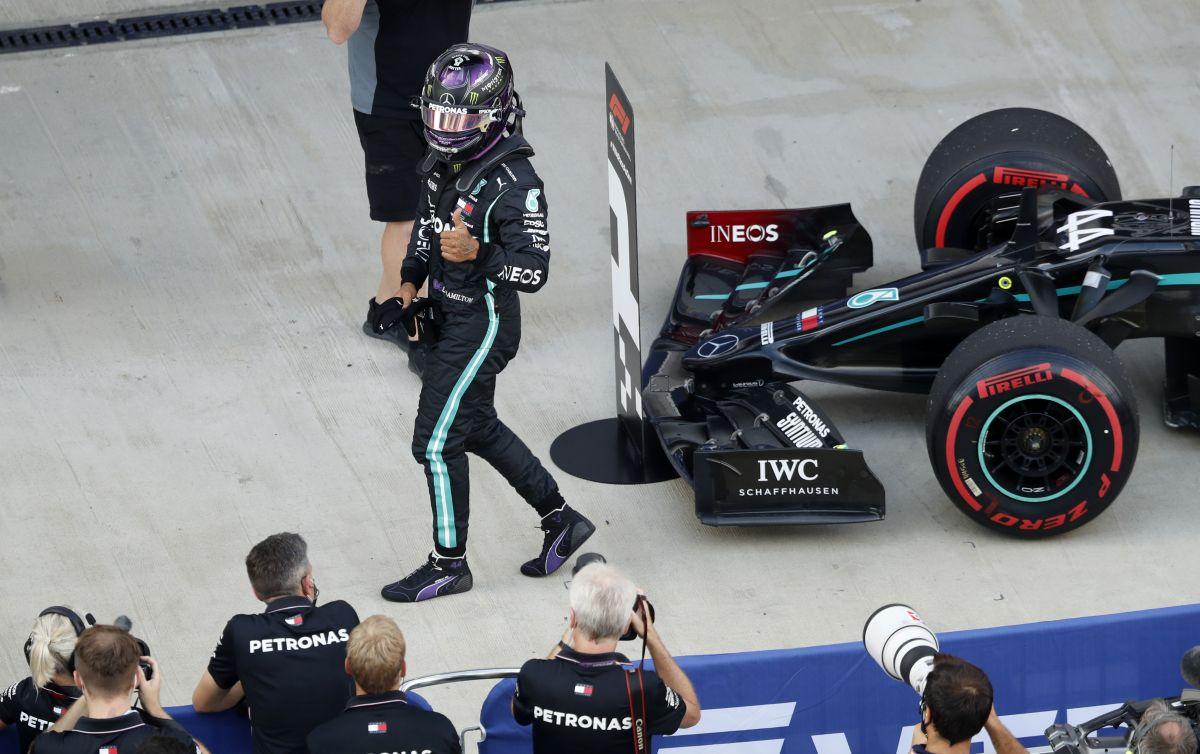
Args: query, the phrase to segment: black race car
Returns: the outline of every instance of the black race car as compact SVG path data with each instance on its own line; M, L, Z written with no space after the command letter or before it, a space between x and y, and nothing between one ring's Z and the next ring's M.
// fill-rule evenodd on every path
M688 255L670 311L643 371L645 411L673 467L695 487L697 515L709 524L827 523L878 520L884 516L884 488L822 410L792 384L802 379L885 390L928 393L927 445L935 475L955 504L978 523L1024 537L1054 536L1085 524L1113 503L1132 472L1138 448L1138 408L1115 347L1128 338L1164 338L1166 358L1164 414L1168 426L1200 428L1200 187L1187 187L1179 198L1123 201L1114 170L1098 144L1078 126L1056 115L1027 108L987 112L957 127L936 147L918 182L915 217L921 272L880 287L849 293L853 275L872 265L872 240L846 204L808 209L688 213Z

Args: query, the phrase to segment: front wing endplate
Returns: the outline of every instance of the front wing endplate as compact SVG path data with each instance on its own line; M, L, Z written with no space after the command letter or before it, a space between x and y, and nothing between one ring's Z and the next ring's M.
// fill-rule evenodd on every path
M885 512L885 494L883 486L867 465L860 450L821 448L792 449L697 450L694 456L694 479L696 514L703 523L713 525L815 524L844 523L882 520Z

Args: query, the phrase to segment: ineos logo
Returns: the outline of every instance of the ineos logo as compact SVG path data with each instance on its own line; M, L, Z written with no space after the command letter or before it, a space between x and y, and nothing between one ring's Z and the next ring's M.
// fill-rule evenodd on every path
M697 348L698 355L702 358L712 358L733 350L739 344L739 339L737 335L730 333L726 333L701 343Z
M815 481L819 476L819 464L818 459L809 458L805 459L759 460L759 482L778 481L792 481L797 478L806 481ZM769 481L767 474L768 466L773 475L774 479Z
M710 231L710 241L714 243L773 242L779 239L778 224L765 225L755 225L745 225L711 226Z

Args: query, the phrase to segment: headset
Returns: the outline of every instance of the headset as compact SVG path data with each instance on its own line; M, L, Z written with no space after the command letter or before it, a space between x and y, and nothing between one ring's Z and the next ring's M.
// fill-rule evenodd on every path
M50 615L57 615L67 618L71 625L77 638L84 632L89 625L95 625L96 619L89 613L85 614L86 620L69 608L62 606L52 606L43 610L38 614L38 618ZM30 662L33 639L32 632L24 644L24 653L27 664ZM67 672L74 672L74 650L67 659Z
M1186 729L1192 729L1193 721L1173 711L1167 711L1150 720L1139 724L1134 730L1130 738L1126 754L1136 754L1141 743L1150 733L1162 725L1171 722L1175 723Z

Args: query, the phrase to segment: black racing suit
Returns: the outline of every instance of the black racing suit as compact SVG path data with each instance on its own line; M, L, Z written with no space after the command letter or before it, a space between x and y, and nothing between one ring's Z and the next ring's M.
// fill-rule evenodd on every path
M494 405L495 377L517 353L521 332L519 292L536 292L547 281L550 250L547 223L547 205L542 183L528 159L534 152L519 134L502 139L486 156L457 170L427 158L421 169L422 190L416 226L402 268L402 279L419 288L428 278L430 296L440 308L439 334L426 355L422 375L423 382L412 448L413 455L425 468L433 508L435 550L440 556L455 557L465 554L469 509L467 450L485 459L543 516L563 504L556 483L525 444L497 417ZM461 207L463 223L480 245L476 259L458 264L441 257L439 234L448 227L455 208Z

